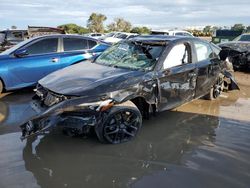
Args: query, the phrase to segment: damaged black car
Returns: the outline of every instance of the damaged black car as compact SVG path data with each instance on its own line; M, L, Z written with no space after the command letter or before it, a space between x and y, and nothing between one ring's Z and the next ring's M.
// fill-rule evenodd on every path
M232 63L233 65L234 70L238 70L249 71L250 69L250 34L242 34L230 42L218 44L220 45L218 46L222 48L225 55L226 57L227 55L227 61Z
M40 80L36 90L36 94L31 105L37 115L21 126L22 132L22 139L35 135L45 133L51 127L61 127L65 133L72 136L85 135L94 130L98 138L101 142L114 144L125 142L134 138L139 131L142 125L142 119L158 112L171 109L193 100L204 96L209 99L215 99L222 93L224 86L224 76L228 77L229 83L231 89L239 89L231 73L226 71L224 62L219 58L220 48L214 45L197 38L193 38L162 36L139 36L134 38L115 44L91 62L80 63L53 73Z

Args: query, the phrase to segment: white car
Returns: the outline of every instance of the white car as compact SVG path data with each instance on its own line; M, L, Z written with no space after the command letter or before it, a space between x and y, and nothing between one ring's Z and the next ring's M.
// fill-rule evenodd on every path
M91 37L96 39L100 39L99 38L104 36L104 34L100 33L89 33L84 36L86 36Z
M163 35L178 36L183 36L190 37L194 37L190 32L182 30L152 30L151 33L153 35Z
M111 43L116 43L122 40L130 38L139 35L137 34L132 33L118 32L112 32L114 33L110 33L101 38L104 42Z

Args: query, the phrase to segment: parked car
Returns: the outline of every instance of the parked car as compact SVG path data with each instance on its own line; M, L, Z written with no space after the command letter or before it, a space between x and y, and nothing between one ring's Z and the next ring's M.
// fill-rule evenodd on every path
M53 73L40 80L37 88L32 107L37 114L26 123L21 126L23 139L35 134L43 132L53 125L61 126L69 135L78 135L87 134L93 127L100 141L114 144L128 141L135 137L140 129L142 124L142 117L148 118L149 114L171 109L195 99L205 96L209 99L215 99L220 95L223 89L223 73L231 79L232 89L239 89L232 75L224 70L224 64L219 58L220 49L214 45L197 38L192 38L161 36L139 36L116 44L108 49L93 61L75 65Z
M104 36L104 34L100 33L87 33L89 34L85 34L84 36L91 37L96 39L100 39L99 38Z
M112 43L116 43L122 40L128 39L134 37L138 35L139 34L131 33L120 32L116 32L114 33L110 33L105 36L101 38L104 42L110 43L114 44Z
M193 37L194 37L190 32L182 30L152 30L151 33L153 35L163 35L178 36Z
M218 29L213 32L212 38L212 42L215 44L227 42L234 40L234 39L242 34L242 31L233 30L229 29Z
M5 31L0 31L0 52L1 52L23 41L27 38L28 34L27 30L3 30Z
M14 90L19 89L30 86L35 86L38 80L42 78L52 72L70 65L75 64L99 54L109 47L109 45L92 38L74 35L50 35L48 36L42 36L26 40L0 54L0 92Z
M28 26L28 30L5 30L0 32L0 52L4 51L25 40L34 37L46 35L61 34L66 34L64 30L59 28L48 27L34 26Z
M228 57L228 61L232 62L233 65L235 70L239 70L237 69L244 70L250 70L250 34L242 34L234 39L233 41L229 42L222 43L218 45L220 47L225 50L223 51L228 53L225 55Z

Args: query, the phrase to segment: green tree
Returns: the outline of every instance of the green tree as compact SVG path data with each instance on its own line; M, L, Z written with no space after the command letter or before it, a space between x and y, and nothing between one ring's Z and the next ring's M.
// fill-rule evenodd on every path
M67 24L66 24L58 26L58 28L64 29L65 32L71 34L82 34L89 33L89 30L88 29L78 25L71 23Z
M245 28L246 27L242 24L236 24L230 28L233 30L238 31L243 31Z
M131 31L130 30L131 33L146 34L150 34L151 30L148 28L144 26L145 27L133 27Z
M130 32L131 28L132 28L132 24L128 21L124 20L126 19L120 18L115 18L114 21L115 22L113 22L107 26L110 31L128 32Z
M89 18L87 22L87 28L92 32L103 33L104 31L104 21L108 18L105 15L97 13L92 13Z

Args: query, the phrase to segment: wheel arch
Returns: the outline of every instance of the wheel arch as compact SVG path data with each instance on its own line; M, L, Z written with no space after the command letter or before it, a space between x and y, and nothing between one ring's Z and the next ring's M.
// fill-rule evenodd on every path
M1 75L0 76L0 81L2 82L3 86L3 91L6 91L6 88L5 83Z
M154 104L150 104L144 97L139 96L135 97L129 100L132 102L133 102L140 111L143 117L143 118L148 119L149 119L151 113L153 113L153 115L156 111L156 105Z

